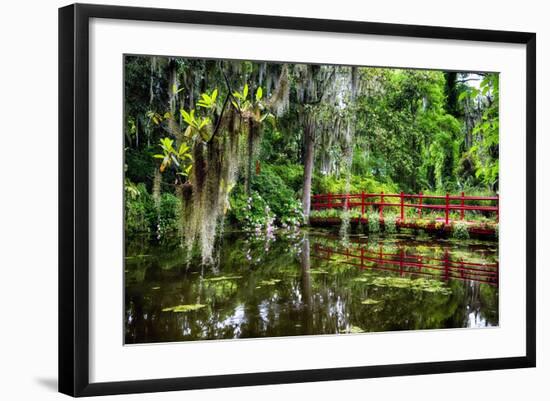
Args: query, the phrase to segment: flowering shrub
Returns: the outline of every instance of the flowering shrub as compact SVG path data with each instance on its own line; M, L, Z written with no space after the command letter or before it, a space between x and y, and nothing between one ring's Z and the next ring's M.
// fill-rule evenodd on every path
M237 185L230 195L230 209L228 214L229 222L243 229L261 232L265 231L268 235L272 234L274 229L278 227L287 230L296 230L300 227L304 220L300 201L296 199L297 195L275 171L274 166L264 165L259 173L253 176L250 195L247 195L242 185Z
M249 231L254 231L259 233L269 228L271 232L275 217L269 206L261 196L256 191L252 191L249 197L240 186L238 187L234 192L230 198L230 204L229 217L232 222L244 230Z
M281 228L286 229L290 229L295 230L299 228L303 222L304 218L300 202L291 198L288 203L288 208L287 213L279 218L280 222Z
M300 226L303 221L303 216L301 202L296 199L296 194L278 174L274 170L274 166L264 165L260 174L254 176L252 183L252 187L265 201L270 207L276 217L276 223L283 228L295 228Z

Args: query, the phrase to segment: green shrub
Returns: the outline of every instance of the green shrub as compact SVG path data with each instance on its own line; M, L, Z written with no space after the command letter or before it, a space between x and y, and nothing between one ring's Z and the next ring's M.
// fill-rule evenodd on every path
M469 237L468 225L464 222L463 222L458 221L453 223L452 228L452 236L457 239L468 239Z
M378 214L373 212L368 214L368 227L369 233L378 233L380 230L380 225L379 216Z
M155 215L154 204L152 197L147 191L145 185L142 183L136 185L126 180L125 187L125 229L126 235L132 235L142 233L147 233L151 232L152 226L152 219Z
M126 235L133 235L147 233L154 233L161 236L168 232L177 230L179 223L179 215L181 208L181 201L174 195L170 193L165 193L161 194L159 209L157 210L154 203L152 195L147 190L144 183L134 184L127 180L125 184L125 229Z
M255 230L259 231L265 228L273 222L274 215L270 207L260 194L253 190L249 197L241 185L238 185L232 193L230 199L230 207L228 215L229 220L240 228L249 231Z
M396 193L399 191L394 183L381 183L372 177L366 176L351 176L349 186L349 194L358 194L362 192L369 193L378 193L382 192L389 193ZM312 192L316 194L339 193L346 193L347 181L345 176L337 177L333 175L329 175L327 176L317 176L313 178Z
M279 176L287 187L288 187L297 195L301 194L303 185L303 178L304 166L297 164L283 164L279 165L270 165L262 167L262 173L266 168L269 169Z
M276 221L283 227L294 226L299 226L303 221L303 215L301 206L301 202L296 199L296 194L276 172L272 166L267 165L262 167L261 173L253 177L251 188L263 199L275 216ZM288 168L287 171L293 171L293 168ZM286 171L284 168L279 171Z
M384 216L384 231L387 233L396 233L396 228L397 216L392 214L389 214Z
M332 208L330 209L312 210L310 213L310 217L319 218L342 218L345 210L341 209ZM354 219L361 217L361 212L359 208L354 208L347 211L349 218Z
M181 206L181 200L173 194L169 193L162 193L160 200L160 207L158 215L157 232L162 235L168 232L177 230L179 226Z
M317 218L340 218L342 214L340 210L336 209L322 209L320 210L312 210L310 213L310 217Z

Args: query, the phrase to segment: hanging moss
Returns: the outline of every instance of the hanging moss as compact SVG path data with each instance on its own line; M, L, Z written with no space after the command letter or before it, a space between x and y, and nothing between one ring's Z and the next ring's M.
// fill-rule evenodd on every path
M161 188L162 175L161 174L158 168L155 168L154 173L153 183L152 190L152 195L156 210L157 209L158 210L160 206Z
M196 246L200 249L202 263L207 265L215 262L213 253L216 240L223 230L222 221L228 206L228 196L236 181L240 155L239 150L239 126L233 114L225 119L222 132L207 142L198 139L193 147L194 164L190 179L190 183L180 189L180 194L182 201L181 221L184 243L189 255Z

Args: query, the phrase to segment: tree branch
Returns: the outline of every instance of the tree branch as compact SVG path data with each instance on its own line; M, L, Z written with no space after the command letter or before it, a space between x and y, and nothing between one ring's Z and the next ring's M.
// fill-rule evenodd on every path
M238 104L232 93L233 93L233 91L230 84L228 79L225 73L222 68L222 73L227 87L228 89L228 96L230 96L233 100L235 104ZM242 113L240 109L241 108L236 107L237 110L240 116L241 115L242 117Z
M208 139L207 143L210 143L214 138L219 130L223 116L230 96L230 92L229 91L224 101L220 115L218 119L213 133L209 140Z

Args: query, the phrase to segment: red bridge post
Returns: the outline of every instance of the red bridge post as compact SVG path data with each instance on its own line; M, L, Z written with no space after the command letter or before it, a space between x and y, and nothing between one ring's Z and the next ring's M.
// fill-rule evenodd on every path
M465 219L464 218L464 192L462 192L461 195L461 220Z
M384 198L384 192L382 191L380 195L379 213L379 216L380 220L383 220Z
M365 210L365 195L364 191L362 191L361 196L361 220L363 219Z
M448 225L449 221L449 193L446 193L445 204L445 224Z
M419 204L418 217L419 219L422 218L422 197L423 195L421 191L419 194Z
M404 219L404 193L402 190L400 194L401 208L401 221L405 220Z

